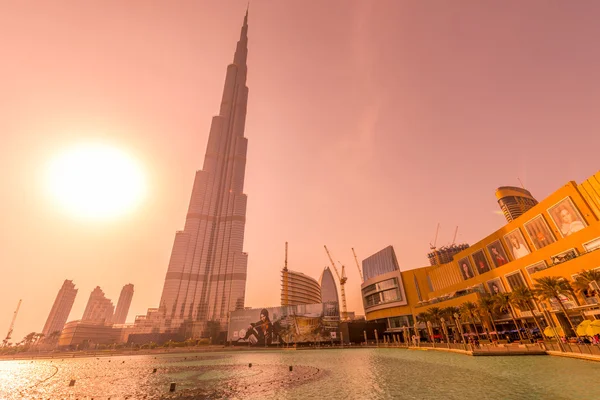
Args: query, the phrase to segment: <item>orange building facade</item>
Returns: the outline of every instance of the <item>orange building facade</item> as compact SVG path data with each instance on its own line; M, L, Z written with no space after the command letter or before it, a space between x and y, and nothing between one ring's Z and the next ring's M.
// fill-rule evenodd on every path
M405 296L405 304L392 303L387 308L384 303L372 308L366 304L364 289L378 283L380 277L372 278L361 285L367 320L387 320L389 333L414 325L416 315L434 307L458 306L467 301L475 302L486 293L510 292L519 285L533 288L538 278L549 276L560 276L572 282L579 271L600 268L600 230L600 171L580 184L571 181L506 225L469 247L453 256L453 260L449 263L400 272ZM597 295L592 292L560 299L573 319L600 319L600 308ZM519 320L530 322L531 312L516 310ZM548 303L548 308L557 319L561 305ZM536 315L542 316L542 310L533 310Z

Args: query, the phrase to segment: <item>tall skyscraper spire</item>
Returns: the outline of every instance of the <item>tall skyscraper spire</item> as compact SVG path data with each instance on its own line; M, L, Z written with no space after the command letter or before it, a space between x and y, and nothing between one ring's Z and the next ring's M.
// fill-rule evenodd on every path
M243 252L243 245L247 197L243 192L247 146L247 140L244 135L248 95L247 79L248 10L241 31L232 63L227 68L219 115L213 117L203 166L196 174L184 229L176 234L159 307L163 317L161 332L173 332L185 327L187 337L207 336L207 326L212 322L212 330L218 323L220 330L226 330L228 312L244 307L247 260L247 254Z

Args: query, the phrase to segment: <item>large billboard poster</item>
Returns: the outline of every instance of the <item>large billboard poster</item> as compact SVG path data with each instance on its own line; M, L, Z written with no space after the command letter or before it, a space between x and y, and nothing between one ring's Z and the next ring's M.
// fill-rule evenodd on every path
M234 344L246 344L258 346L265 346L277 344L326 341L330 341L336 337L336 333L339 329L339 307L337 302L328 302L328 303L251 309L234 311L230 314L228 334L228 342Z

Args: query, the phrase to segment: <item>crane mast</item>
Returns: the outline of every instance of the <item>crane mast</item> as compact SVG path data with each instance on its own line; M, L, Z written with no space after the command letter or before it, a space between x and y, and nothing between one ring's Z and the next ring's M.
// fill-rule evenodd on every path
M458 231L458 226L456 226L456 227L452 243L453 246L455 244Z
M352 248L352 251L355 259L356 265L359 273L360 279L361 277L361 282L364 282L364 278L362 272L362 271L358 262L358 261L354 248Z
M347 309L345 291L345 285L347 278L345 275L345 267L340 263L342 267L342 275L340 275L327 247L324 245L325 250L327 254L331 264L337 276L340 283L340 289L342 301L342 311L341 320L347 320Z
M282 306L287 306L289 302L288 297L289 296L288 291L288 269L287 265L288 253L288 242L285 242L285 258L283 272L283 302Z
M435 254L436 263L439 264L440 264L439 256L439 252L436 249L437 240L439 232L440 227L440 223L438 221L435 237L434 242L432 245L430 242L430 249L433 250L434 256Z
M11 339L13 330L14 328L15 321L20 307L22 300L20 299L17 306L16 310L14 311L12 320L6 337L3 341L3 342L5 346L10 339Z

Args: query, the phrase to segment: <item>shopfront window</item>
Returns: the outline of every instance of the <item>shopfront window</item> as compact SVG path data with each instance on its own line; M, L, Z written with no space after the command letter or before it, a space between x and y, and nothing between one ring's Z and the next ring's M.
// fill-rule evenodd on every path
M406 315L404 316L392 317L388 319L389 321L389 328L391 329L395 328L410 327L412 328L414 325L414 323L412 315Z

